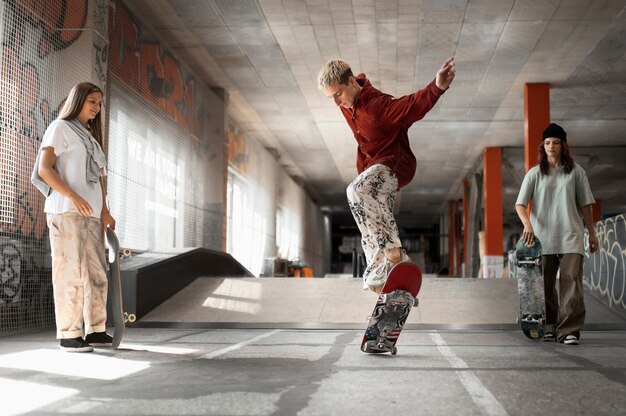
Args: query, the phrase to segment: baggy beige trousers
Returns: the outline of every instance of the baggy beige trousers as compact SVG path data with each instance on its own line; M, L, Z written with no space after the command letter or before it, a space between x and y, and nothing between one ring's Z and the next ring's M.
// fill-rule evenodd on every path
M385 249L401 247L398 228L393 214L398 185L398 180L389 167L380 164L376 164L367 169L357 176L346 190L349 207L362 236L361 243L366 259L367 266L363 274L364 288L382 287L386 279L390 266L385 254Z
M52 276L57 334L58 339L82 337L88 333L106 331L106 305L108 284L106 274L106 267L104 245L104 232L100 218L79 216L77 213L49 214L48 219L52 259Z
M555 332L557 341L561 342L567 335L573 334L580 338L580 331L584 323L586 314L582 276L583 270L583 256L576 253L571 254L551 255L542 256L544 271L544 279L546 314L546 332ZM556 278L558 270L560 273L558 294L556 287Z

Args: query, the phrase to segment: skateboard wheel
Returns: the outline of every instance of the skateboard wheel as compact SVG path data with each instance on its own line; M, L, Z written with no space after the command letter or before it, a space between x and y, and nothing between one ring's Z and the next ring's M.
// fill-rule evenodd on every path
M539 258L535 260L535 265L537 266L541 266L542 262L541 264L541 259Z
M122 255L125 257L129 257L131 254L131 250L129 249L125 249L122 251Z
M132 314L128 314L128 322L132 323L136 321L136 315L131 313Z

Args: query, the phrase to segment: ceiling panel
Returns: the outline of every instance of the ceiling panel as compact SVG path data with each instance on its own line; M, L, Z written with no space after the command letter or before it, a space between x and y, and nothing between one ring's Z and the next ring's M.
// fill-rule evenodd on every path
M625 198L617 194L612 183L624 185L625 173L611 164L621 164L626 156L626 0L351 0L134 0L131 6L159 32L211 86L227 89L230 99L229 113L245 128L249 136L277 154L286 171L297 179L328 212L346 212L345 187L355 176L355 141L339 110L316 88L317 72L329 58L342 58L350 63L355 73L365 72L375 87L398 97L428 85L445 59L455 55L458 75L450 90L443 95L433 110L409 130L410 141L418 160L417 175L398 200L403 219L422 223L436 220L438 213L444 212L448 200L460 198L462 181L480 166L483 149L488 146L505 146L509 167L505 166L505 194L513 199L517 185L513 179L523 173L524 109L524 84L530 82L551 83L551 117L566 128L573 146L585 146L593 189L609 212L626 209ZM506 202L505 217L514 217L510 200ZM609 150L596 154L588 150L595 148Z

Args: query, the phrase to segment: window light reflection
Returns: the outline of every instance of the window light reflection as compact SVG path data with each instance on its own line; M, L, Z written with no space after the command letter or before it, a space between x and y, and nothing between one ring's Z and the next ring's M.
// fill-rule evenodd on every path
M146 362L123 359L92 353L69 353L59 350L39 349L8 354L0 356L0 367L36 371L91 379L112 380L118 379L143 370L150 366L150 362Z

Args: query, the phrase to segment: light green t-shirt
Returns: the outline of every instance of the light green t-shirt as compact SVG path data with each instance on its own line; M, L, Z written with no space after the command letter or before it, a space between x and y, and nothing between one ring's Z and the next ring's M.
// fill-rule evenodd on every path
M582 207L595 203L585 171L576 162L574 168L569 174L565 174L562 166L555 168L550 168L549 175L542 175L539 166L532 167L524 178L516 203L527 207L529 202L533 200L530 217L531 224L537 237L542 245L542 255L555 254L578 253L584 256L584 231Z

